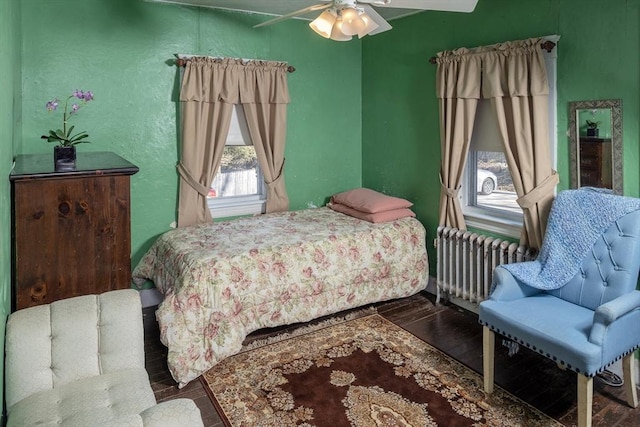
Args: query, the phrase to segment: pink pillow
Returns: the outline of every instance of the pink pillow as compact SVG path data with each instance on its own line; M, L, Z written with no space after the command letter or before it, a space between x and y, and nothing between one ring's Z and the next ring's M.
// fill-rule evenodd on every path
M414 204L407 200L400 198L385 195L373 190L365 188L360 188L336 194L332 196L331 201L367 213L376 213L398 209L408 208Z
M330 203L328 206L335 211L340 212L359 219L374 223L390 222L401 218L410 217L415 217L415 213L407 208L394 209L375 213L368 213L360 211L338 203Z

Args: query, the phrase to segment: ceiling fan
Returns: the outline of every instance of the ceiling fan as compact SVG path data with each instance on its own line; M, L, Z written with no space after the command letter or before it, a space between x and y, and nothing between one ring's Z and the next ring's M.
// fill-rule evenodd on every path
M377 34L392 28L388 21L397 18L425 10L460 12L472 12L479 0L259 0L145 0L150 2L165 3L172 3L184 5L226 10L272 15L277 17L259 24L254 27L260 27L277 23L290 18L308 19L310 14L321 12L319 16L312 21L310 25L312 29L324 37L342 41L350 40L356 34L359 38L369 35ZM292 12L294 6L297 10Z
M314 31L323 37L338 41L350 41L356 34L360 39L366 35L374 35L391 29L392 27L373 7L419 10L434 10L460 12L473 12L478 0L321 0L321 2L258 24L254 28L275 24L284 20L303 16L312 12L323 11L320 15L309 24Z

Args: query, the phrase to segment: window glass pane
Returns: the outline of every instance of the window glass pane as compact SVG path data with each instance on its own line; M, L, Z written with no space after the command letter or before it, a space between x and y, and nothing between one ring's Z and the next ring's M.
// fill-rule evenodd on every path
M504 210L516 213L522 213L521 209L515 200L518 198L514 188L510 172L508 168L505 156L503 152L484 151L476 151L476 157L477 161L475 166L476 174L476 206Z
M256 195L260 194L260 190L259 179L261 179L258 168L256 153L253 146L226 146L223 153L221 165L218 172L215 176L207 198L214 198L240 196Z

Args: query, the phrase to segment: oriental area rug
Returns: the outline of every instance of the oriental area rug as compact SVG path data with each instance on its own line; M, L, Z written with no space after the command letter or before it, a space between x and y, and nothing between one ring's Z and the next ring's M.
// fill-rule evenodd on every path
M498 387L491 396L484 393L481 376L383 317L374 314L322 328L250 349L224 360L200 377L224 422L230 426L278 426L325 426L330 427L353 426L400 426L407 427L448 426L529 426L560 426L562 425Z

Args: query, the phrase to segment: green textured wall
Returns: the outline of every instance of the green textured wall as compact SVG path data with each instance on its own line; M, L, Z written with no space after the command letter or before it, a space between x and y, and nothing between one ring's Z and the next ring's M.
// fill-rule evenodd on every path
M177 185L176 163L178 157L176 109L177 90L176 67L167 63L175 53L285 60L298 69L288 77L292 101L289 106L285 177L292 209L304 208L310 203L321 206L332 193L361 185L361 43L336 43L316 36L304 21L294 20L255 30L253 25L267 18L263 16L144 2L140 0L22 0L24 102L21 153L52 152L52 147L38 137L61 122L60 114L47 114L44 105L51 97L64 97L75 89L93 90L96 100L83 108L74 120L80 130L88 130L93 144L78 146L79 151L114 151L139 166L140 172L132 177L132 260L134 265L155 238L175 220Z
M557 34L561 36L558 47L558 169L561 179L559 190L569 186L567 120L568 101L618 98L623 100L624 178L624 194L638 197L640 193L638 126L640 95L638 88L640 75L639 0L517 0L479 0L476 10L470 14L425 12L395 21L393 30L364 40L363 47L363 185L406 197L414 201L417 216L427 226L431 273L435 274L435 253L431 244L438 224L440 143L439 139L438 106L435 94L436 67L427 61L439 51L465 46L470 47L538 36Z
M0 234L0 354L4 354L4 342L6 317L10 311L11 268L10 195L10 187L8 177L11 169L14 150L14 145L19 138L19 130L18 126L20 110L20 38L19 15L20 5L19 0L0 0L0 58L4 58L0 63L0 118L0 133L4 136L0 140L0 176L4 177L0 181ZM3 383L4 371L0 366L0 383ZM0 387L0 401L2 401L4 389Z

